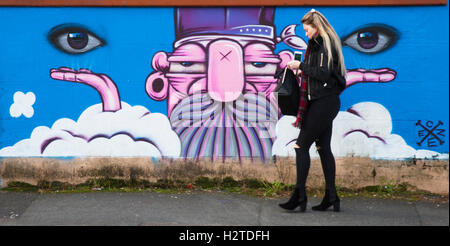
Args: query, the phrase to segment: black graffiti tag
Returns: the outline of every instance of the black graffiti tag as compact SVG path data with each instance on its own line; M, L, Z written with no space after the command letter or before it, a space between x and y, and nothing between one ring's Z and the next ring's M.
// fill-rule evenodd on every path
M416 122L416 126L420 126L424 129L423 130L419 130L418 135L419 133L419 137L422 137L425 130L428 133L422 138L420 142L417 142L418 145L421 146L423 142L427 139L428 145L428 147L436 147L436 145L433 145L433 140L435 139L440 142L439 143L440 145L444 144L445 141L444 141L436 135L438 135L444 137L446 136L442 133L446 130L442 129L436 129L440 126L443 125L443 122L439 120L437 124L433 127L433 125L434 125L432 121L426 121L425 126L421 123L421 119ZM437 133L436 134L433 132L437 131Z

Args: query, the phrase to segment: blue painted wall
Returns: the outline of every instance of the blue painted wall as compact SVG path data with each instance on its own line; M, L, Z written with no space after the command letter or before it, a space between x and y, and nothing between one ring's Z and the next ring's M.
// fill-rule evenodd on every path
M151 67L152 57L159 51L172 52L175 38L174 8L43 8L21 7L17 8L1 7L0 15L0 149L13 145L22 140L29 138L34 128L41 126L51 127L58 119L67 118L76 121L85 109L100 102L98 92L80 84L55 80L49 76L50 69L64 66L75 69L84 68L108 75L118 87L121 100L131 105L141 105L154 113L158 112L167 115L167 100L155 101L146 94L145 81L148 75L155 70ZM392 38L398 40L385 50L374 54L358 51L358 47L343 46L347 69L367 69L390 68L396 72L395 80L385 83L361 83L350 86L341 95L341 112L360 102L376 102L388 110L392 119L392 134L400 135L408 145L417 150L422 149L448 154L449 112L449 10L448 6L409 7L326 7L316 8L326 16L342 39L354 32L368 26L381 26L394 31L395 36L385 35L387 39ZM105 41L104 45L83 54L68 54L60 51L48 40L48 35L55 26L68 23L76 23ZM277 36L288 25L299 23L301 18L310 8L296 7L275 7L274 22ZM24 93L33 92L36 98L33 108L34 112L31 118L23 116L13 117L10 111L14 94L19 91ZM275 49L275 53L288 49L295 50L280 42ZM306 40L303 29L299 25L296 29L296 34ZM424 127L430 130L440 122L442 123L428 135ZM424 126L417 125L418 121Z

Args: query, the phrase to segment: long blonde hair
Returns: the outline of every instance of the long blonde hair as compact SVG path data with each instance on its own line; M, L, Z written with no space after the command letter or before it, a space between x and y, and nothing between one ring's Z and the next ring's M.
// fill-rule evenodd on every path
M323 42L329 58L328 61L328 68L333 60L332 49L332 45L334 46L337 52L340 66L340 71L341 75L345 77L346 73L346 69L342 52L342 48L341 41L339 37L336 33L332 26L330 25L328 21L319 11L313 9L305 14L301 20L301 23L312 26L314 28L318 29L319 35L323 38Z

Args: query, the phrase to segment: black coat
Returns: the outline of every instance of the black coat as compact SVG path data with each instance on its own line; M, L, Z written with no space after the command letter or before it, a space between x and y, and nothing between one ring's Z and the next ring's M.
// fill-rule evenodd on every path
M323 44L323 40L321 36L316 36L318 37L309 40L306 55L303 61L300 65L300 70L307 76L308 90L308 100L314 100L326 96L334 94L339 95L345 87L345 79L340 74L340 69L338 56L334 47L332 48L333 62L328 69L328 54Z

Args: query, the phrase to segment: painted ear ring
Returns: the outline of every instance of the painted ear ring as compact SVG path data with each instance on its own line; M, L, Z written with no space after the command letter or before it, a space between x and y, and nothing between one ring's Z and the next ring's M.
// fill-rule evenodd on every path
M148 96L157 101L161 101L167 98L168 89L169 85L168 80L164 75L162 72L157 71L149 75L146 80L146 91Z

